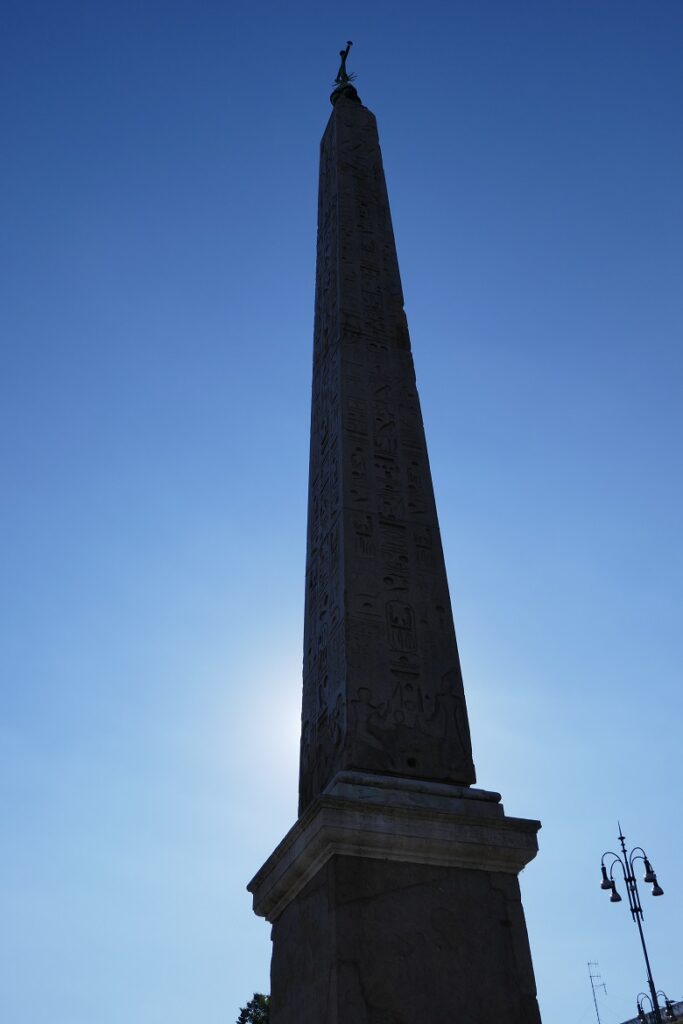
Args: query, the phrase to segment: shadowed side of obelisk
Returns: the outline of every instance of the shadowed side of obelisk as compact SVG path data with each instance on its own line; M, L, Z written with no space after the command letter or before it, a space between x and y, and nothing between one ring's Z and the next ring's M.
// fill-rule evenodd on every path
M321 152L309 500L300 789L300 811L304 810L340 769L352 769L466 784L475 780L461 672L426 445L375 118L356 98L343 96L336 103L321 144Z
M506 817L498 793L476 789L462 679L375 118L360 102L345 70L346 49L333 95L333 111L321 144L310 466L299 819L250 883L255 911L273 923L270 1024L541 1024L517 874L536 855L539 821Z

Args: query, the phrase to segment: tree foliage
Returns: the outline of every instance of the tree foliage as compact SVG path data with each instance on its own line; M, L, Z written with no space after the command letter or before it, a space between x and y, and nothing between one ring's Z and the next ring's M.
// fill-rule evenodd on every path
M259 993L254 993L253 999L249 1001L245 1007L241 1009L237 1024L268 1024L269 1020L269 1001L270 997Z

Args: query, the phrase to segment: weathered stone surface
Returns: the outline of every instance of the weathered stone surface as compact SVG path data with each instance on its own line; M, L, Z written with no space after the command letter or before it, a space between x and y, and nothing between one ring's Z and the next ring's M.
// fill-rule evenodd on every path
M541 1024L516 873L536 855L538 822L506 817L498 794L472 788L475 780L461 673L375 121L348 86L339 93L321 145L321 155L310 469L299 819L250 883L256 912L272 922L271 1024Z
M254 897L254 911L274 923L330 858L337 855L447 867L460 867L517 874L537 853L536 835L540 822L506 817L498 794L470 788L355 773L340 773L299 819L248 886Z
M432 485L375 118L364 106L343 96L336 103L321 144L308 525L300 789L300 813L341 769L356 769L464 784L475 782L464 693Z
M540 1024L531 962L517 878L510 874L379 861L336 855L323 866L295 901L291 903L273 926L271 1017L278 1024L488 1024Z

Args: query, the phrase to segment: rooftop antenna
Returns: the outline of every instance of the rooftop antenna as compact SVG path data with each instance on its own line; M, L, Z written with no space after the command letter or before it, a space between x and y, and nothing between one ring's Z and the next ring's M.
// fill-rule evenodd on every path
M596 1016L598 1024L601 1024L601 1020L596 995L596 989L602 988L606 995L606 984L602 981L601 976L596 970L595 974L592 969L599 967L598 962L587 962Z

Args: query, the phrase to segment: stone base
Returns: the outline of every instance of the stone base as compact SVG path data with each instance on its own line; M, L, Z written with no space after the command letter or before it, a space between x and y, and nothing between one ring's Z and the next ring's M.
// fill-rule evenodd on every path
M271 969L271 1024L481 1024L540 1024L530 955L517 879L510 874L392 862L334 855L287 908L273 925L273 955Z
M272 920L271 1024L488 1024L540 1024L529 947L516 873L535 855L538 822L506 818L497 793L355 773L342 773L300 819L250 884L256 912Z

